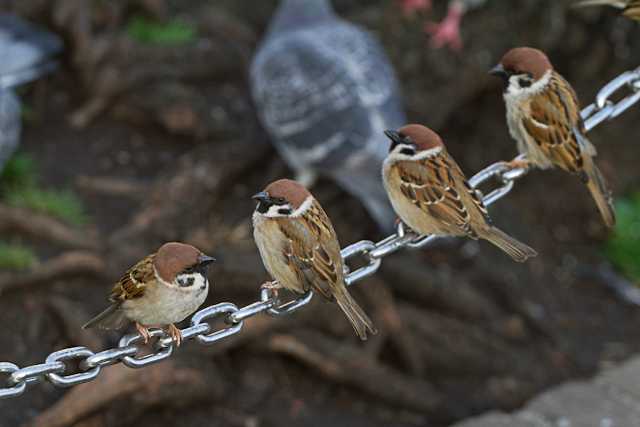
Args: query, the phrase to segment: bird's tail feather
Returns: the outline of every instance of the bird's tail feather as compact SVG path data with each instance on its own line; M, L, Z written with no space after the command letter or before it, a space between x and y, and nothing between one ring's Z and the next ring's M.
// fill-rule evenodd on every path
M126 320L124 313L120 308L120 304L113 304L85 324L82 328L85 329L96 327L102 329L118 329L122 327Z
M485 239L499 248L518 262L524 262L529 258L537 255L536 251L527 245L510 236L499 229L495 227L490 227L481 237Z
M605 223L608 227L613 227L616 222L615 212L612 197L605 180L601 173L591 158L587 156L584 169L587 176L587 186L602 216Z
M337 303L349 320L361 340L366 340L368 333L374 335L378 332L372 321L344 287L343 290L339 291L334 294Z

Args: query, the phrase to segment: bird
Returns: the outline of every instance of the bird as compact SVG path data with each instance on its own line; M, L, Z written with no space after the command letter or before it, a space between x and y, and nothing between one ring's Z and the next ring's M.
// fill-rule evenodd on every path
M506 105L507 121L510 135L516 140L519 152L526 155L526 160L511 162L512 167L528 167L532 165L542 169L557 167L578 176L587 186L607 226L612 228L615 224L615 213L612 196L603 176L595 164L596 150L586 136L586 130L580 114L580 108L576 93L571 86L553 67L546 54L536 48L520 47L508 51L490 73L503 79L505 85L503 96Z
M181 331L173 324L183 320L198 309L208 296L209 282L207 275L208 267L215 259L203 253L193 246L178 242L164 243L155 253L147 256L130 268L113 287L109 296L110 306L84 325L83 329L96 327L104 329L119 329L128 321L134 322L137 330L146 344L150 337L148 328L153 326L162 327L168 326L167 332L173 339L177 346L181 345L182 338Z
M622 10L622 15L633 20L640 21L640 0L586 0L577 2L574 6L576 7L580 7L597 6L606 5L617 8Z
M21 130L21 122L20 117L21 107L19 99L14 90L16 86L32 81L55 68L55 62L51 58L62 50L62 42L56 35L42 30L12 14L0 14L0 68L0 173L19 145Z
M387 199L379 177L379 169L386 154L386 139L381 136L384 129L400 125L406 122L399 85L393 67L379 42L367 31L338 17L328 0L282 0L252 61L250 72L251 89L258 116L276 149L295 173L295 180L310 188L319 176L328 177L361 202L382 231L392 229L395 217Z
M264 265L268 272L275 281L266 285L273 289L284 288L296 294L303 294L311 290L330 300L334 300L347 317L359 337L363 340L367 339L367 333L376 334L377 330L368 316L347 291L344 276L343 265L338 238L330 220L320 204L304 186L292 180L281 179L271 183L262 191L252 196L257 203L253 216L254 238Z
M417 124L408 124L397 130L388 130L384 133L391 141L391 148L383 166L382 174L385 187L394 208L400 219L416 232L425 235L431 234L441 236L464 236L475 240L484 239L497 246L516 261L523 262L537 254L535 250L511 237L493 225L479 191L471 187L461 169L448 152L440 136L425 126Z

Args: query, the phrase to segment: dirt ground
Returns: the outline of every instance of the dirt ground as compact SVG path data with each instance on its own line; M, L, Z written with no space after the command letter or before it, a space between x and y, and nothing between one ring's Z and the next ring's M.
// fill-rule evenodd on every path
M334 306L317 301L286 319L262 316L246 321L243 332L213 347L185 344L170 361L137 371L116 366L103 369L101 380L66 391L47 384L32 386L23 397L0 402L0 426L150 426L158 424L188 426L441 426L490 409L516 409L539 391L572 378L590 377L604 366L624 360L640 350L640 309L617 298L597 272L605 262L602 246L608 235L586 190L577 179L555 171L533 172L518 182L511 194L490 208L495 223L538 250L540 256L521 266L487 244L455 240L416 252L403 251L385 259L379 274L356 285L352 291L382 332L363 345ZM85 202L91 222L77 229L57 222L68 234L41 235L13 229L39 251L41 267L19 274L0 271L0 360L24 365L42 362L51 351L82 344L96 350L115 345L120 335L80 330L80 325L104 307L109 284L130 264L168 240L189 241L221 260L211 271L213 285L206 304L228 301L243 305L257 300L259 284L267 279L251 237L252 194L277 177L291 175L256 120L247 84L248 63L276 2L243 0L210 2L144 1L99 2L22 0L0 4L60 33L68 46L58 73L28 89L23 97L37 115L24 131L23 148L38 161L42 181L49 187L72 187ZM495 1L469 13L463 22L464 51L431 50L422 31L423 17L405 18L394 1L339 0L334 2L339 14L368 28L380 37L401 77L409 118L439 130L450 151L469 175L495 161L512 159L516 149L506 130L500 84L486 73L508 47L526 44L544 48L559 71L570 80L586 106L600 87L621 72L640 64L640 28L607 10L576 12L555 0ZM640 188L638 132L640 109L636 108L589 134L599 150L598 163L618 197ZM361 205L326 180L313 189L333 220L343 246L361 239L382 239ZM198 29L198 42L183 46L151 46L133 41L124 29L129 18L136 15L182 18ZM59 272L45 269L66 254L75 260ZM439 19L446 11L445 1L435 1L435 10L424 19Z

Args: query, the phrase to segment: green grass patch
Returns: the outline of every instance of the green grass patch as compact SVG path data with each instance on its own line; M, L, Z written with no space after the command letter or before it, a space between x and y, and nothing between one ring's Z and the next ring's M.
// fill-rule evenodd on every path
M0 270L25 270L30 268L37 262L37 258L33 251L27 247L15 244L9 244L4 242L0 242Z
M44 190L34 187L19 187L17 188L11 188L5 193L4 198L7 204L11 206L25 208L55 217L74 225L81 225L87 223L87 217L82 202L74 193L69 190Z
M11 188L34 186L37 180L37 174L35 162L33 160L29 155L20 152L13 155L8 161L0 174L0 188L5 190Z
M188 43L194 41L196 37L196 30L190 25L180 21L158 22L144 17L136 16L129 20L127 27L127 32L131 38L143 43L163 45L175 45Z
M630 278L636 280L640 280L640 192L628 198L618 200L616 203L616 209L617 223L613 233L606 245L605 250L607 257L626 275Z

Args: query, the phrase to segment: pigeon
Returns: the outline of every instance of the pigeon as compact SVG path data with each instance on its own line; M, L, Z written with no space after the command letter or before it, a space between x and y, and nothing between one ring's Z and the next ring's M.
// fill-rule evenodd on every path
M361 201L369 213L382 230L391 230L396 217L386 196L379 171L390 147L383 131L389 127L400 126L406 121L398 81L392 66L378 41L367 31L338 17L328 0L282 0L252 61L250 72L251 91L259 118L279 153L296 174L296 180L306 187L312 186L318 176L328 177Z
M0 70L0 172L19 145L21 129L20 110L20 102L14 91L15 87L34 80L42 75L55 69L56 64L51 58L62 49L62 42L57 36L37 28L14 15L8 14L0 14Z

